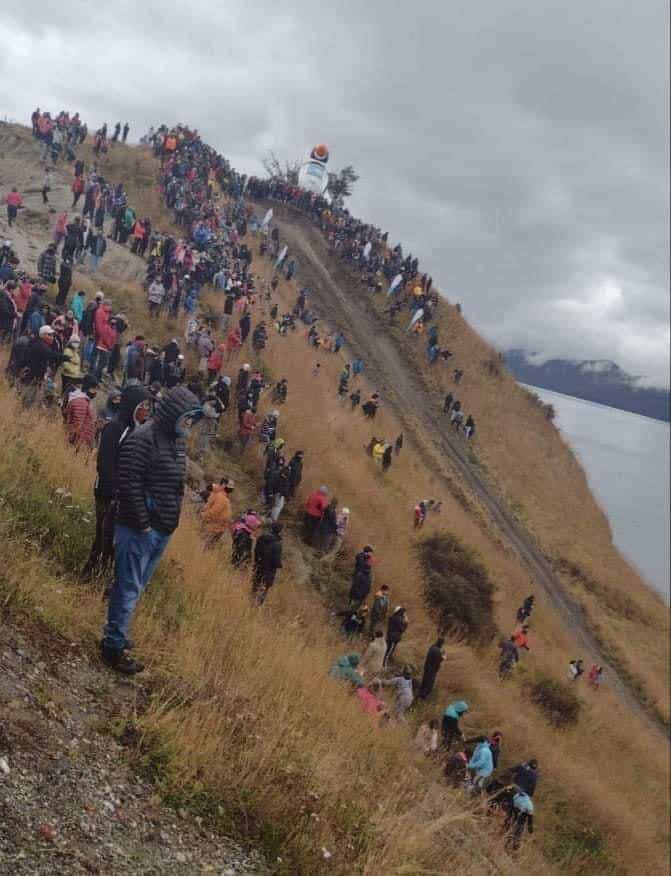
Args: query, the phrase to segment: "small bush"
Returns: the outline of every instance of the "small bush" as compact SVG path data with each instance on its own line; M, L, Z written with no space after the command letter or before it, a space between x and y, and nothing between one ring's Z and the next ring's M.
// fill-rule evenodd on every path
M544 402L540 396L533 391L527 390L526 393L529 399L538 407L542 410L546 418L550 421L554 421L556 414L556 410L552 404Z
M442 631L462 634L468 641L484 644L492 640L496 634L493 609L493 585L483 564L475 552L464 545L451 533L443 533L423 540L417 549L424 574L424 598Z
M530 699L543 710L551 723L559 727L565 727L576 723L580 714L582 702L573 688L562 682L548 676L537 675L530 686Z
M484 369L487 375L491 377L499 377L501 374L501 365L500 360L496 357L492 356L492 357L485 359L483 363Z

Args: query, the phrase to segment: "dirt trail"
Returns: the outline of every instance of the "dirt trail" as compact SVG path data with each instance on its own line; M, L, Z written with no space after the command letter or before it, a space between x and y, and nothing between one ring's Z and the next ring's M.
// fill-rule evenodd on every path
M291 251L299 256L301 282L313 289L318 312L326 319L344 331L351 349L363 359L366 365L366 374L382 393L386 404L391 406L431 471L450 485L451 478L445 462L457 473L486 511L496 531L515 552L575 637L577 646L588 658L603 665L611 685L626 708L635 713L656 732L669 736L664 723L644 707L634 692L604 656L593 634L584 621L581 610L568 593L532 536L521 527L500 497L495 494L469 462L464 447L446 433L445 420L439 416L436 401L418 379L391 337L381 329L379 319L367 309L362 286L356 286L338 266L319 232L301 214L273 203L274 219Z
M0 193L4 196L15 184L24 197L24 204L13 227L8 227L4 205L0 213L0 236L11 240L24 268L35 271L38 257L50 239L58 212L65 212L70 220L81 213L82 201L74 211L70 186L72 166L59 163L52 175L48 204L43 204L41 193L44 177L44 171L39 144L31 139L29 133L0 122ZM101 284L107 278L119 281L142 282L147 267L144 261L108 238L108 246L98 272ZM79 273L90 274L87 259L75 268ZM77 288L74 282L71 295Z

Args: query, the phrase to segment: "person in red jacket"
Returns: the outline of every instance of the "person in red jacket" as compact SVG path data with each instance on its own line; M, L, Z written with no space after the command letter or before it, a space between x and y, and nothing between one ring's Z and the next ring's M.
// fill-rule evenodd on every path
M19 316L22 317L33 293L33 283L27 278L20 282L15 298L16 305Z
M256 429L256 421L250 405L244 412L240 418L239 435L239 439L242 451L244 450L249 442L251 436Z
M85 375L81 388L77 388L70 393L68 403L64 413L64 418L68 436L68 441L78 449L93 450L95 446L97 418L95 403L95 399L97 392L97 381L90 375Z
M525 625L520 629L518 630L512 635L512 640L518 648L518 650L523 648L526 650L530 650L529 645L528 633L529 627Z
M133 240L131 250L134 254L138 254L142 249L142 245L146 231L145 226L143 221L138 219L133 227L132 234Z
M312 544L315 540L323 517L326 510L329 505L329 491L326 486L322 486L309 495L306 502L304 514L304 535L306 542Z
M19 208L22 207L22 196L18 191L16 187L13 187L10 193L6 196L7 214L8 225L11 227L17 216Z
M208 380L211 383L217 378L223 362L223 354L226 350L225 344L219 344L210 354L207 361Z
M113 320L111 308L107 303L96 310L94 321L95 351L90 370L95 376L97 381L101 381L103 372L109 363L112 352L117 341L117 332Z
M71 208L75 208L80 198L84 191L84 181L82 175L75 175L72 182L71 186L71 190L73 194L73 200Z

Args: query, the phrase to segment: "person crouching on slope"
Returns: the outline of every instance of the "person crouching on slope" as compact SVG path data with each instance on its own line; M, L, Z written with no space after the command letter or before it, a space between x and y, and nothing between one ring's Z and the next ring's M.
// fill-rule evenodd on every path
M128 655L130 625L137 602L148 584L179 522L186 474L185 436L192 424L203 416L199 400L187 389L181 386L171 389L159 403L153 420L137 428L121 446L118 471L118 510L114 534L115 556L115 575L102 642L102 658L109 666L126 675L142 671L143 665Z

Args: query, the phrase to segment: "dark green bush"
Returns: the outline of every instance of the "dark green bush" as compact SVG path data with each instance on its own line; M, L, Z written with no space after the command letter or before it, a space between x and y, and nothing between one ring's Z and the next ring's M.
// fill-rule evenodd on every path
M494 620L493 599L494 588L484 565L474 551L464 545L451 533L442 533L423 540L418 547L418 554L424 574L424 597L427 605L434 616L441 631L463 635L470 642L484 644L492 640L497 632Z
M579 717L582 703L574 689L565 682L544 675L538 674L530 685L529 690L531 700L543 710L551 723L559 727L565 727L576 723Z

